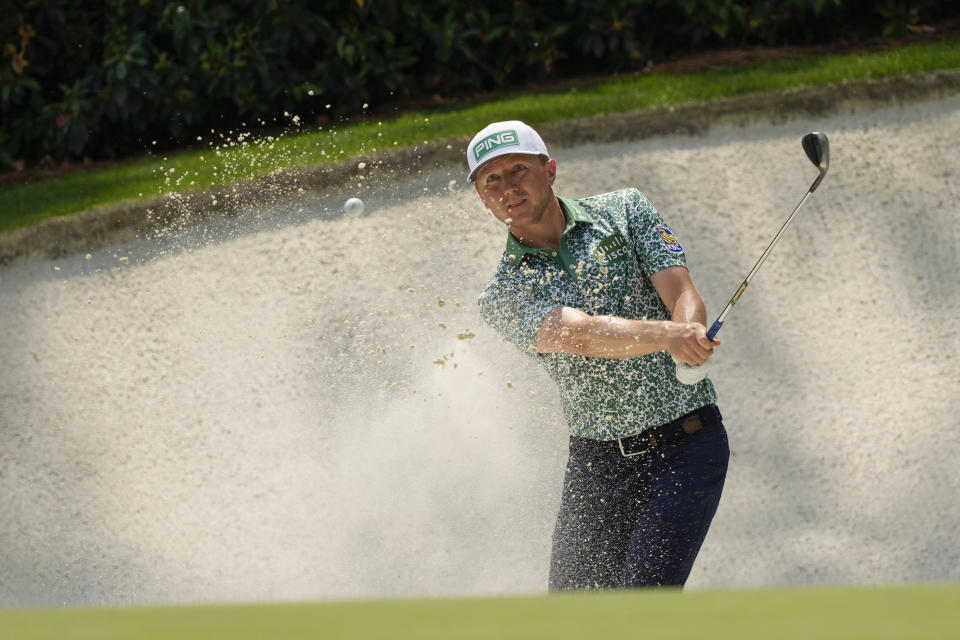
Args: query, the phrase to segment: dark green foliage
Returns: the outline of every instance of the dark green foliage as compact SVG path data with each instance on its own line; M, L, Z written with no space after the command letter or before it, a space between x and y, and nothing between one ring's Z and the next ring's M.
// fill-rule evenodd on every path
M900 33L910 26L960 15L960 3L925 0L573 0L407 1L361 0L184 0L180 3L145 0L25 0L0 18L0 166L84 157L109 158L153 148L180 147L213 130L286 126L285 113L299 115L305 122L356 115L369 103L381 110L402 101L443 100L494 90L521 88L528 83L576 73L642 69L648 62L694 50L739 46L817 43Z

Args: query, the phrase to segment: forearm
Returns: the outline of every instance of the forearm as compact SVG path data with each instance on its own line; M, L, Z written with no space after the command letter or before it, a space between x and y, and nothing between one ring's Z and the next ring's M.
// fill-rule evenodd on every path
M636 357L668 349L670 342L687 331L687 324L669 321L634 320L608 315L591 316L582 311L568 307L558 307L548 314L538 334L537 347L540 352L563 352L592 357L619 359Z
M706 324L706 309L702 299L692 287L684 290L678 297L671 312L672 319L677 322Z

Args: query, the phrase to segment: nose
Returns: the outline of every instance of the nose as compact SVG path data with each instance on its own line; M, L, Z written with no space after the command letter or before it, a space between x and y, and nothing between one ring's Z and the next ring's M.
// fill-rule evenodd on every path
M505 186L507 190L514 189L518 187L519 183L519 178L512 173L514 172L511 172L506 175L505 180Z

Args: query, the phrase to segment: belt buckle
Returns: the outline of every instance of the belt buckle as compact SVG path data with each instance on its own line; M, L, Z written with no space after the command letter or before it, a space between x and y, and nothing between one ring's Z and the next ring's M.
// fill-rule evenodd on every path
M641 455L656 450L658 445L655 434L651 430L648 433L650 444L650 448L637 451L631 453L627 453L624 447L622 438L618 439L618 443L622 456L627 458Z

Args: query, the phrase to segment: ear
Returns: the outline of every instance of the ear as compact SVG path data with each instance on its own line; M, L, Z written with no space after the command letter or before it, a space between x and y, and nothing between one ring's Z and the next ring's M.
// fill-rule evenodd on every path
M555 159L550 158L544 166L548 179L550 187L551 185L552 187L556 178L557 169L557 165Z

